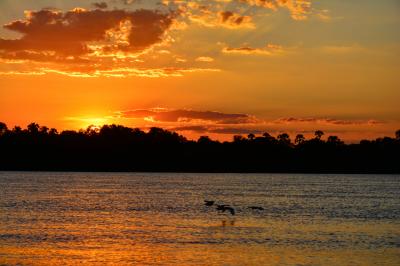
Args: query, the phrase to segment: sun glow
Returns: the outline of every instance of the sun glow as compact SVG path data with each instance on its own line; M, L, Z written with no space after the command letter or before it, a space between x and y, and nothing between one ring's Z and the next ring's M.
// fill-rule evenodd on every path
M98 129L103 125L109 123L110 123L109 119L104 117L66 117L65 120L70 121L72 121L75 126L76 124L76 128L82 129L86 129L90 127L92 129Z

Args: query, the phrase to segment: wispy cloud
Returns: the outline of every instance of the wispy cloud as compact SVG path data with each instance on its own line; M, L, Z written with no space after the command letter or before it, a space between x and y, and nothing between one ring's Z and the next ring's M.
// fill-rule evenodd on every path
M346 120L342 119L326 118L311 118L313 117L305 118L300 118L289 117L285 118L281 118L274 121L276 123L290 124L295 123L293 124L306 123L316 124L335 125L377 125L382 124L385 122L373 119L363 120Z
M210 7L204 6L200 6L194 9L192 8L188 10L190 10L185 16L189 18L190 21L206 27L221 27L231 29L254 29L255 25L251 16L247 15L241 15L238 13L231 11L213 11Z
M328 54L339 55L341 55L353 53L365 53L370 51L366 48L358 44L353 44L351 45L333 45L325 46L321 47L321 52Z
M303 20L307 19L312 10L311 7L312 3L311 0L239 0L239 1L247 4L252 6L256 6L266 8L273 10L277 10L280 8L285 8L289 10L292 18L295 20Z
M234 54L253 55L261 55L270 56L281 55L287 52L288 51L281 46L272 44L268 44L264 47L257 48L248 46L232 47L227 46L222 49L222 52L226 54Z
M245 124L258 122L255 117L245 114L236 113L238 114L216 112L218 111L202 111L179 109L174 109L154 108L152 109L138 109L118 112L118 117L127 118L141 118L153 122L168 122L191 123L195 122L198 123L205 123L212 122L218 124Z
M206 56L203 56L196 58L196 61L201 62L213 62L214 60L214 58Z
M117 68L100 70L82 71L75 71L71 69L66 70L53 68L40 68L36 71L0 71L0 75L37 75L54 74L63 75L71 77L89 78L104 77L123 78L131 76L140 77L154 78L169 77L182 77L185 73L206 72L219 72L219 69L207 68L142 68L144 69L136 68L129 68Z

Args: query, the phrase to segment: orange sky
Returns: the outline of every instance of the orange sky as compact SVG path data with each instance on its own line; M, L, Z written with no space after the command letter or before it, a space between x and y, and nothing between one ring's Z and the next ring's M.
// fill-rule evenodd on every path
M257 0L139 1L116 0L100 2L77 0L54 1L2 0L0 4L0 67L0 119L11 128L16 125L24 126L33 121L60 129L73 128L84 128L91 124L119 123L128 126L146 128L156 126L171 129L193 138L204 135L220 139L230 139L235 134L288 132L292 135L301 132L310 135L315 129L321 129L328 134L335 134L348 141L394 134L400 127L400 62L400 15L400 3L395 0L374 1L306 0L281 0L261 1Z

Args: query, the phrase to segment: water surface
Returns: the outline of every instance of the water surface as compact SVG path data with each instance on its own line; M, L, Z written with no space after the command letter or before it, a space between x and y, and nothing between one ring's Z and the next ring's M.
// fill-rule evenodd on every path
M0 172L0 265L236 265L400 265L400 175L330 175L276 174L211 174L157 173L54 173ZM204 198L233 206L236 210L236 216L217 212L214 207L206 207L203 203ZM252 205L264 207L262 211L252 210L247 207Z

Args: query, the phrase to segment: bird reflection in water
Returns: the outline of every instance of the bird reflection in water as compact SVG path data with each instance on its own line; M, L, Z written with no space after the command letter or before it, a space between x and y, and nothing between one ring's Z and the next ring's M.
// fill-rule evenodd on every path
M235 220L225 221L227 220L223 220L221 221L222 223L221 225L222 227L235 226Z

